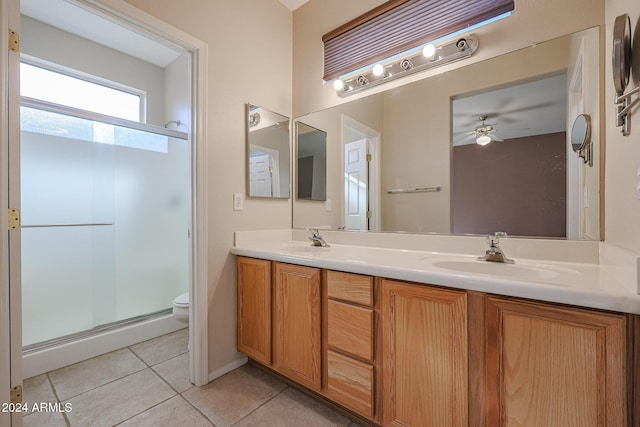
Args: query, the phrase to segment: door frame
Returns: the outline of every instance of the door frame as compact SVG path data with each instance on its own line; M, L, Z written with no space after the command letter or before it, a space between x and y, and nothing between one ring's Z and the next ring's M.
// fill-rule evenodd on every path
M567 85L567 112L566 135L566 145L567 189L573 189L578 191L567 191L566 208L566 238L571 239L584 239L584 179L583 162L573 151L571 143L572 123L571 118L583 113L585 109L585 87L584 83L585 63L584 55L585 49L585 41L583 37L580 42L579 51L575 61L572 65L570 79Z
M9 51L8 29L20 32L19 0L0 0L0 16L2 32L0 36L0 129L4 130L0 133L0 168L3 172L0 177L0 222L6 232L0 246L0 402L10 402L10 388L22 385L22 350L20 284L19 257L11 256L11 250L16 247L19 251L20 229L8 231L8 209L17 206L19 199L19 192L10 192L10 176L15 173L15 150L20 145L10 144L15 136L16 122L19 126L18 112L19 92L17 81L19 69L19 52ZM12 413L0 412L0 426L22 426L21 414L16 412Z
M191 118L190 122L191 148L191 214L190 275L189 340L191 344L190 355L190 380L197 386L206 385L208 381L208 254L206 170L206 106L208 67L208 44L121 0L73 0L79 4L97 10L106 16L132 27L137 30L175 44L191 53Z
M191 297L189 339L191 344L189 377L197 387L208 383L208 253L206 167L206 104L208 68L208 48L207 44L121 0L73 0L79 6L94 10L106 17L136 30L180 47L190 53L191 107L190 129L191 151L191 193L190 268L190 293ZM19 108L19 98L9 101L8 92L13 88L19 96L17 83L11 85L7 70L7 33L1 35L2 41L2 54L0 76L2 101L2 129L7 129L9 108ZM10 194L19 192L9 192L9 176L7 170L9 147L9 136L3 133L0 140L0 159L3 164L0 190L2 223L6 225L6 218ZM9 329L2 326L0 330L0 379L0 401L7 401L8 389L4 383L6 370L17 378L18 384L22 383L21 373L18 367L7 362L4 343L9 339ZM10 253L19 253L19 249L8 248L8 239L3 239L0 263L2 274L0 278L0 295L4 296L12 289L14 296L20 289L20 281L4 276ZM0 324L5 325L5 320L11 312L12 342L21 343L21 337L16 337L16 325L21 326L20 301L14 298L6 305L3 297L0 306ZM1 0L2 28L9 28L6 13L10 5L17 7L16 16L13 21L19 25L19 0ZM13 359L21 361L21 344L18 349L12 348ZM4 426L4 418L0 418L0 425Z
M381 218L382 214L381 205L381 164L380 160L381 148L381 133L342 113L341 158L341 174L343 174L345 162L344 155L344 148L347 141L346 130L349 127L358 131L366 135L367 143L367 152L373 157L369 164L369 183L367 191L368 203L369 209L372 213L372 217L369 223L369 231L378 232L381 230ZM344 185L342 185L341 205L345 202ZM345 224L344 217L342 223ZM344 216L344 209L342 215Z

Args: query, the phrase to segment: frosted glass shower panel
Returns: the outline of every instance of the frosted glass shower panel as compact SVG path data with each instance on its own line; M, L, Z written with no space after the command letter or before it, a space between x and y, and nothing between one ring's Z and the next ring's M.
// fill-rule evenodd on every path
M107 223L113 222L114 188L113 164L114 150L112 146L94 143L71 137L23 131L21 137L21 185L22 221L24 225L49 225Z
M47 228L26 228L22 230L22 262L23 342L24 346L87 330L114 317L115 297L113 286L113 227L49 227Z
M188 242L190 202L189 145L187 141L169 137L167 153L116 147L115 191L116 195L116 290L116 316L119 320L172 307L175 297L188 290Z
M114 322L171 308L174 298L189 288L190 150L188 141L150 132L65 115L23 106L21 110L21 166L22 254L24 346Z

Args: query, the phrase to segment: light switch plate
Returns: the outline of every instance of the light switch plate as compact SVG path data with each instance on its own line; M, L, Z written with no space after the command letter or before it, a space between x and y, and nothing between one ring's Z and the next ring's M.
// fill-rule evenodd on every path
M244 195L241 193L234 193L233 196L233 210L236 211L242 211L244 208Z
M332 211L332 203L331 199L328 199L325 201L326 211Z

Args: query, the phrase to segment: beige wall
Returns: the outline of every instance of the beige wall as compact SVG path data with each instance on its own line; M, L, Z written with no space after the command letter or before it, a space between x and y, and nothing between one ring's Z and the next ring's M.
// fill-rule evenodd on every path
M207 159L209 258L209 373L241 357L236 351L236 276L235 257L229 254L235 230L286 228L291 226L291 205L289 200L245 200L244 211L232 211L232 193L245 193L245 103L250 102L290 116L292 95L292 13L276 0L191 0L187 1L163 0L126 0L132 5L207 43L209 47L207 114Z
M616 108L613 102L615 92L612 77L611 64L607 60L604 84L605 85L606 131L605 200L605 241L640 254L640 201L636 195L637 170L640 165L640 108L636 107L631 117L631 135L623 138L618 127L614 127ZM606 0L606 21L605 58L611 58L612 33L615 17L623 13L628 13L631 19L631 26L634 37L634 51L632 55L634 59L634 74L629 89L640 84L640 3L636 0Z

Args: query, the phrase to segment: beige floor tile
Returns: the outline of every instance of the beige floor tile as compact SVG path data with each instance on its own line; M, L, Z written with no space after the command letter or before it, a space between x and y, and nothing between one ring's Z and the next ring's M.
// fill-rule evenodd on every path
M189 361L190 357L188 352L156 365L153 368L156 372L159 375L173 387L179 394L194 386L189 380Z
M41 412L37 413L33 413L23 418L23 427L66 427L67 424L62 413L56 412Z
M188 338L188 327L175 332L134 345L130 347L142 360L150 366L163 362L176 356L187 352Z
M128 375L146 368L145 364L138 359L130 350L125 348L53 371L49 373L52 382L59 399L64 400L80 394Z
M328 407L292 388L289 388L266 403L235 425L237 427L304 427L349 426L351 420L336 412Z
M30 407L33 403L50 402L56 402L58 401L54 393L54 391L46 374L42 374L25 380L23 382L23 402L28 403Z
M120 427L147 427L170 426L209 427L213 425L201 414L180 396L176 396L136 416L121 424Z
M265 402L275 396L287 387L282 381L249 365L245 365L202 387L194 387L184 392L183 396L203 413L218 427L230 426L238 421L257 408Z
M175 395L174 391L161 379L150 368L141 371L115 381L68 400L72 405L72 411L67 414L71 425L75 427L89 426L93 427L106 426L112 426L146 410Z

